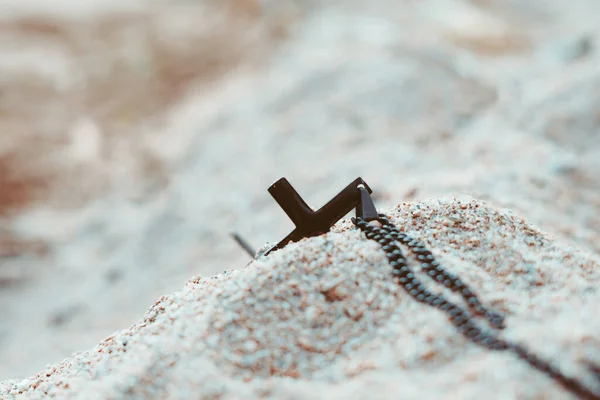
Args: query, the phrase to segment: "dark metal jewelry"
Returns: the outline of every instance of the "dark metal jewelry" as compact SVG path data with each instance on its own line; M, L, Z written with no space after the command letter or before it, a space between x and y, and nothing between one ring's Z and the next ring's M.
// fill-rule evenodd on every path
M295 230L266 253L280 249L290 242L325 233L340 219L355 207L356 217L351 219L355 226L363 232L367 239L374 240L381 246L392 269L393 279L416 301L432 306L447 314L451 322L462 335L472 342L494 351L510 351L534 368L544 373L574 394L585 400L600 400L600 394L585 386L580 380L567 376L551 363L540 358L521 345L509 342L499 337L499 329L504 328L504 316L486 308L468 285L458 277L444 269L429 250L419 241L402 232L384 214L378 214L370 195L372 191L362 179L358 178L318 211L313 211L284 177L270 187L269 191L296 226ZM433 293L424 286L411 267L398 244L406 246L415 256L426 275L437 283L461 295L472 314L464 308L450 302L443 295ZM485 331L475 322L473 315L485 318L493 329ZM589 371L600 380L600 366L589 365ZM252 253L252 249L238 236L233 236L247 252ZM371 221L378 221L382 227L372 225Z
M427 290L409 266L406 258L397 243L407 245L411 251L417 255L417 259L422 261L421 266L430 278L450 289L461 294L471 309L487 318L492 326L498 328L503 326L503 316L484 308L471 289L458 278L444 270L434 257L422 244L403 233L393 226L386 216L380 215L377 220L384 226L380 228L372 225L362 218L352 218L352 222L364 233L367 239L373 240L380 244L389 262L393 269L392 274L394 279L413 299L439 309L447 314L451 322L465 338L473 342L494 351L508 350L514 353L521 359L534 368L546 374L565 388L583 399L594 400L600 400L600 395L588 388L577 379L566 376L555 366L532 353L523 346L511 343L498 337L496 332L487 332L482 329L473 321L473 317L464 309L448 301L441 295L435 294Z

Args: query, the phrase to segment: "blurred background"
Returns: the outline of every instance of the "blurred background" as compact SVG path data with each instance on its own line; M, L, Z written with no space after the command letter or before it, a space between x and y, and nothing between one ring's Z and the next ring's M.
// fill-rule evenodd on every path
M359 175L373 187L379 208L435 197L473 197L511 210L562 240L595 252L600 252L600 29L598 0L267 0L78 1L0 0L0 379L25 377L76 352L90 349L103 338L138 321L158 297L180 289L189 277L245 267L250 259L228 235L236 230L255 247L280 240L294 227L266 191L279 178L285 175L312 206L319 207Z

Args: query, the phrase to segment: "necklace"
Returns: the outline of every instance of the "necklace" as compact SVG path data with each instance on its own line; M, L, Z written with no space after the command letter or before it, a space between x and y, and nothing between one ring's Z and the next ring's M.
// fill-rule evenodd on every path
M361 218L354 218L353 222L365 235L369 239L377 241L386 253L386 257L393 269L393 276L397 283L415 300L437 308L448 315L451 322L461 334L471 341L490 350L497 351L510 351L534 368L546 374L570 391L584 399L600 399L600 395L596 394L586 387L578 380L565 375L556 367L527 350L524 346L508 342L502 339L495 333L485 331L475 323L472 316L467 310L448 301L443 296L431 293L427 290L407 264L406 258L396 243L401 243L407 246L416 255L418 260L422 261L421 266L430 278L450 289L461 294L474 314L484 316L495 329L503 329L503 317L496 313L488 310L481 304L477 297L462 281L446 271L442 267L422 244L399 231L383 214L376 221L380 222L384 227L373 226Z
M429 250L419 241L402 232L383 214L378 214L370 195L372 191L362 179L358 178L318 211L314 211L309 207L286 179L282 178L270 187L269 191L295 224L297 228L284 239L265 253L267 255L284 247L288 243L327 232L336 222L355 207L357 216L351 220L354 226L362 232L367 239L377 242L385 253L386 258L392 268L392 278L399 285L416 301L436 308L445 313L454 326L467 340L493 351L506 351L511 352L535 369L547 375L572 393L583 399L600 400L600 394L585 386L580 380L568 376L551 363L535 355L523 345L512 343L501 338L499 333L504 327L504 316L485 307L470 287L458 277L444 269ZM426 288L410 265L400 246L405 246L415 257L420 264L421 270L433 281L458 294L464 299L467 307L461 307L449 301L442 295L433 293ZM483 317L492 329L485 330L476 322L474 317ZM251 254L250 247L237 235L233 237ZM600 368L596 366L590 366L590 371L595 374Z

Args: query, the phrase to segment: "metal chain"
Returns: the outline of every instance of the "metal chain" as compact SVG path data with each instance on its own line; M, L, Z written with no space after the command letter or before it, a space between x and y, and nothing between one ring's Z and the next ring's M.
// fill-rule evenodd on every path
M494 328L502 329L504 326L504 318L501 314L488 310L483 306L478 298L473 292L462 280L445 270L435 258L431 252L420 242L399 231L389 220L385 215L379 214L379 221L383 224L383 228L393 236L395 240L405 245L415 254L417 259L421 262L421 266L428 276L451 290L460 294L465 300L468 306L475 315L484 316Z
M568 390L583 399L600 400L600 394L588 388L579 380L566 376L555 366L532 353L522 345L514 344L500 338L496 332L486 332L475 323L471 314L464 309L448 301L441 295L435 294L427 290L409 266L406 258L397 243L405 244L421 263L421 267L431 279L455 292L460 293L474 314L485 317L493 328L501 329L504 325L502 315L486 309L475 294L462 280L445 270L423 244L407 235L394 226L385 215L379 214L378 220L383 227L374 226L360 217L352 218L354 225L363 232L368 239L378 242L382 247L393 270L392 274L397 283L416 301L438 308L449 316L451 323L469 340L488 349L498 351L504 350L513 352L521 359L534 368L549 376Z

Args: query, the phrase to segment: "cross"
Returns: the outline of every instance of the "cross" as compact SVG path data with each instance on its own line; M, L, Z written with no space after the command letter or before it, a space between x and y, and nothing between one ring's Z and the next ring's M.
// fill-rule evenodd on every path
M281 249L290 242L295 242L308 237L318 236L329 231L332 226L353 209L357 209L357 215L369 220L377 218L377 213L370 197L372 191L363 179L359 177L350 184L320 209L314 212L292 186L286 178L281 178L270 187L268 191L296 226L295 230L267 252L266 255L273 251Z

